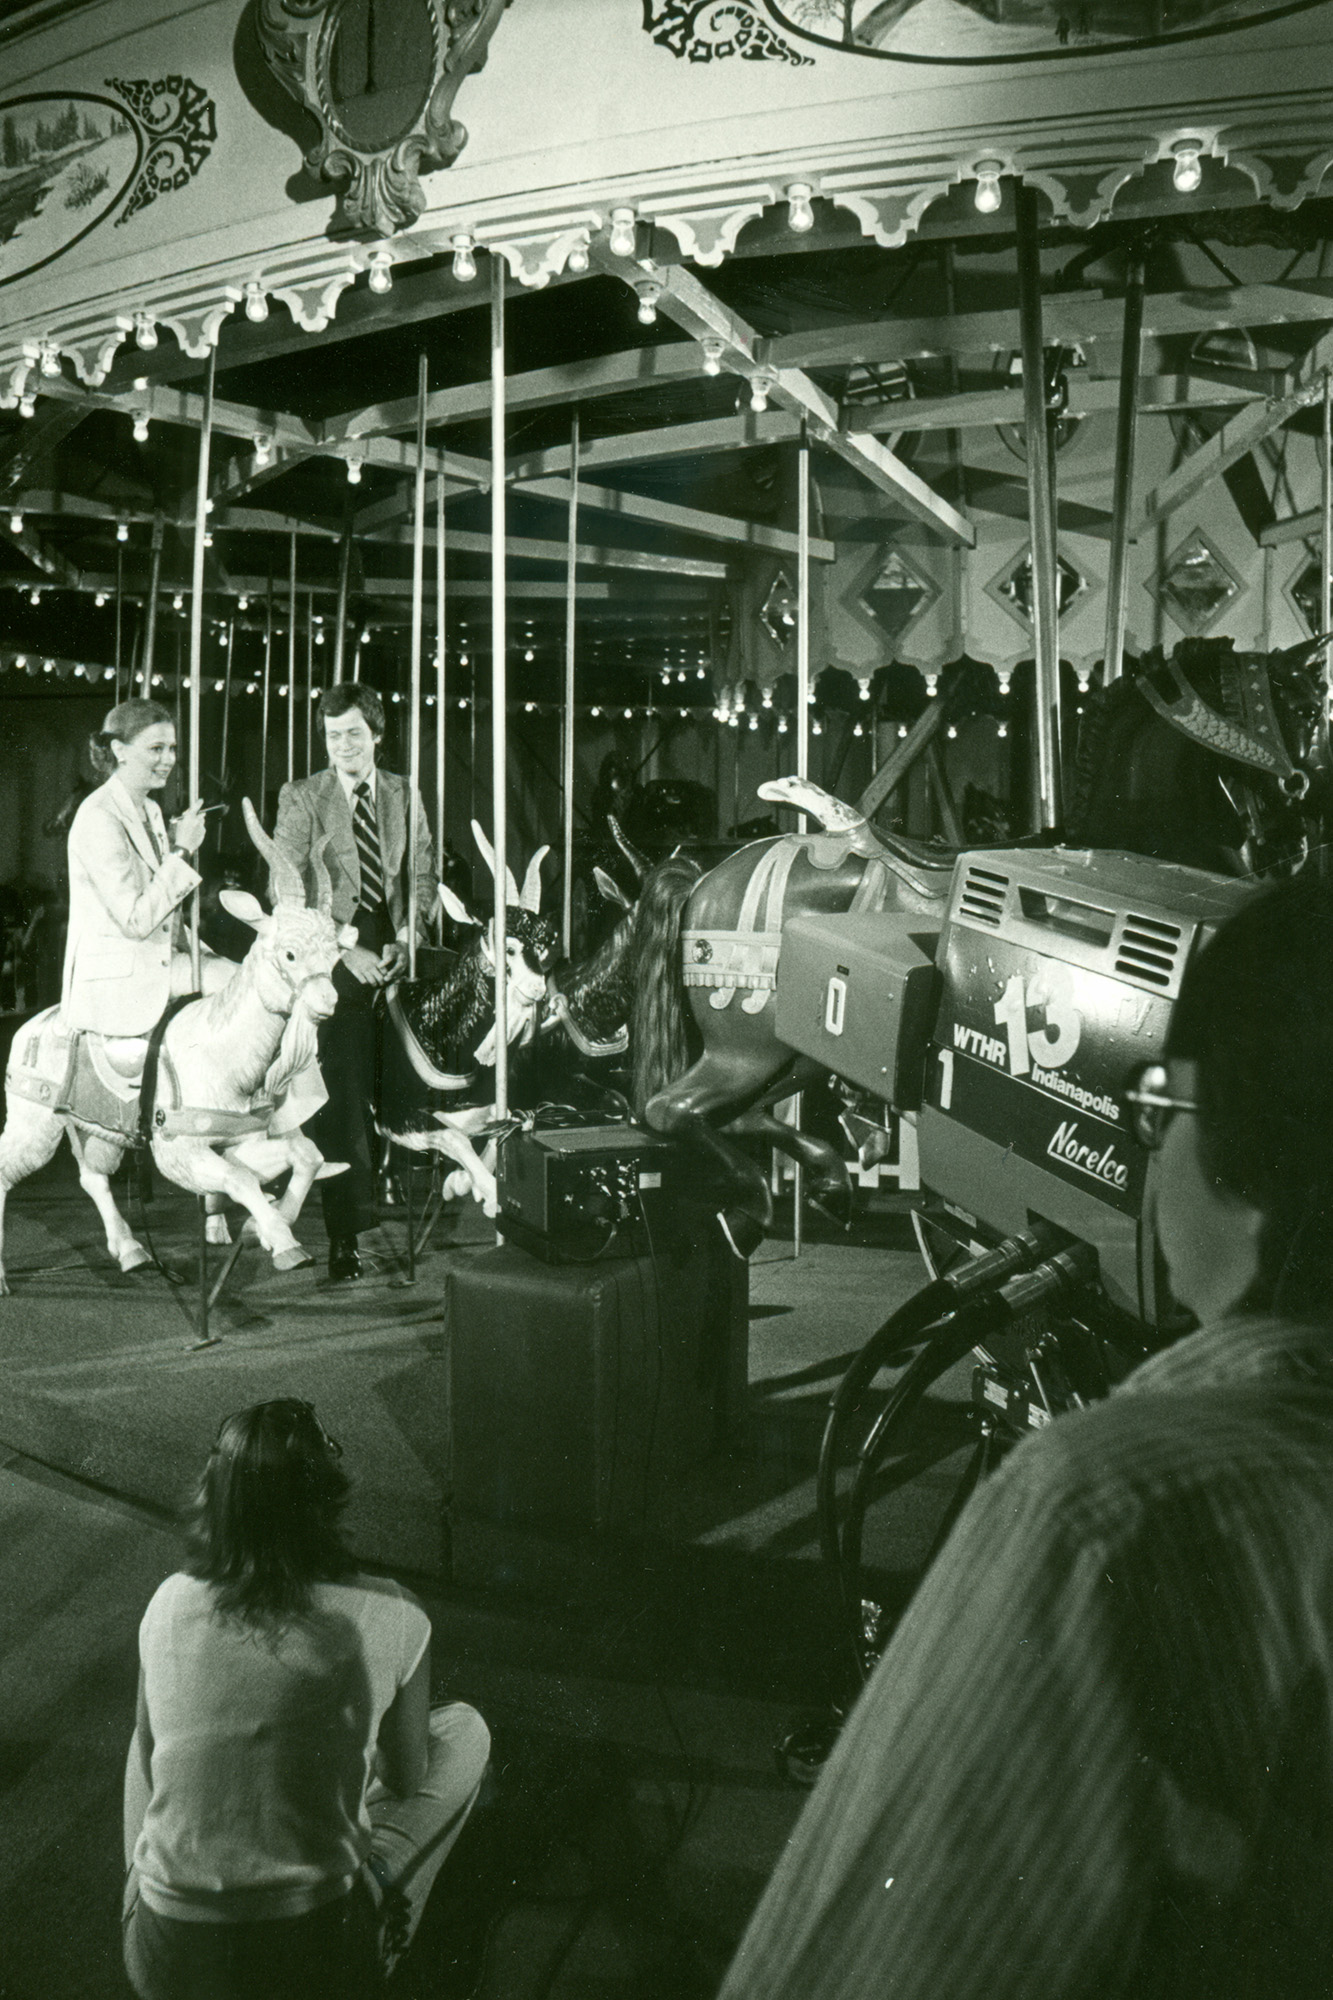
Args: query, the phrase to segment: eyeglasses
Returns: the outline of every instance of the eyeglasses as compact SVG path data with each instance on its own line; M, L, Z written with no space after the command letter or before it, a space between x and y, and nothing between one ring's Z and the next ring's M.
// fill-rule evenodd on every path
M1149 1062L1136 1066L1120 1093L1120 1100L1125 1112L1126 1122L1135 1140L1148 1152L1160 1150L1172 1115L1178 1112L1198 1112L1200 1107L1196 1102L1168 1094L1168 1069L1159 1062Z

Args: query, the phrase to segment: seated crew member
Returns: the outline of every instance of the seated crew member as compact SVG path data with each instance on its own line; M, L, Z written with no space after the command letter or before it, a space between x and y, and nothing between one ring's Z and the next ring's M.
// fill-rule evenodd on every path
M468 1817L489 1760L489 1732L476 1710L461 1702L429 1706L431 1621L402 1585L358 1573L337 1525L350 1488L338 1448L307 1403L285 1398L244 1409L223 1421L188 1517L186 1566L159 1586L141 1622L138 1707L125 1777L125 1963L139 2000L362 2000L410 1941L436 1876Z
M407 963L408 780L379 768L376 761L386 722L378 691L356 682L343 682L323 691L319 706L330 768L282 787L273 839L301 870L309 893L313 887L312 860L321 843L332 886L332 917L339 926L355 925L359 942L344 950L333 975L340 1005L319 1028L319 1059L329 1100L310 1124L310 1135L327 1159L348 1162L349 1172L320 1183L332 1278L357 1279L364 1273L356 1238L375 1223L374 1113L378 1022L375 1003L379 990L401 974ZM435 905L430 833L419 797L416 801L418 935Z
M1157 1230L1175 1291L1201 1329L1148 1360L1106 1401L1026 1440L970 1501L858 1702L763 1897L722 1989L722 2000L1118 2000L1314 2000L1333 1991L1333 929L1333 885L1299 877L1247 905L1191 964L1169 1028L1166 1068L1142 1080L1124 1110L1139 1138L1157 1149Z
M80 804L69 830L70 907L61 1004L65 1023L72 1028L125 1037L148 1035L172 998L192 991L189 953L177 949L177 911L201 878L188 859L202 842L206 823L199 800L174 822L170 840L154 792L162 790L176 763L176 732L170 712L157 702L135 698L113 707L89 745L94 766L105 781ZM216 991L236 970L231 960L204 960L204 992Z

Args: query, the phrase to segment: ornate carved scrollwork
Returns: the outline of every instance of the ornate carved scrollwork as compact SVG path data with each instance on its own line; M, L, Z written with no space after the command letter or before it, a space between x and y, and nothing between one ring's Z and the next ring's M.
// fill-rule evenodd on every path
M255 23L266 61L281 85L319 121L320 139L305 155L308 169L324 178L347 183L340 195L341 218L352 228L385 237L413 224L426 206L419 175L450 166L466 145L467 129L452 116L452 103L466 77L483 64L491 37L510 0L259 0Z

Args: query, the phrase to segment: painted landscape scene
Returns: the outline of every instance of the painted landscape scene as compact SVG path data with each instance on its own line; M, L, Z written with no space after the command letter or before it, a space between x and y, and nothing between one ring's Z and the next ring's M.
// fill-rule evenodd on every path
M67 95L0 102L0 284L49 261L101 219L120 199L138 164L139 141L134 125L115 106L102 99Z
M1240 26L1291 10L1290 0L767 0L773 20L848 51L873 56L962 61L992 61L1008 57L1087 52L1164 39L1186 38L1230 26Z

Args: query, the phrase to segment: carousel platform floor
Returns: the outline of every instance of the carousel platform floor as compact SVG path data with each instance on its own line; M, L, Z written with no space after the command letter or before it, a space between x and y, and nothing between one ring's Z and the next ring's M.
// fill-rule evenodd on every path
M362 1559L399 1573L420 1592L434 1620L437 1686L473 1699L493 1726L495 1795L474 1821L423 1927L409 1993L509 2000L701 2000L712 1993L804 1797L778 1770L773 1747L795 1720L848 1688L832 1645L828 1587L816 1555L812 1476L829 1390L850 1353L922 1277L906 1218L892 1197L861 1220L850 1241L766 1244L751 1265L748 1416L740 1437L680 1484L669 1532L608 1569L600 1592L538 1598L452 1584L441 1521L450 1472L440 1296L446 1262L480 1255L493 1238L474 1208L449 1221L408 1287L400 1264L401 1224L391 1212L378 1233L379 1273L359 1287L328 1286L317 1208L300 1226L317 1266L281 1277L252 1249L214 1323L222 1344L199 1352L161 1276L122 1277L108 1263L94 1212L60 1161L11 1196L6 1240L12 1290L0 1313L0 1915L2 2000L94 2000L126 1993L117 1964L118 1788L132 1717L137 1619L176 1556L168 1521L226 1410L274 1393L308 1396L343 1445L359 1486L348 1525ZM901 1499L871 1511L867 1553L888 1586L906 1573L913 1521ZM150 1211L159 1253L188 1273L194 1256L192 1204L161 1189ZM486 1940L475 1989L450 1965L467 1938Z

